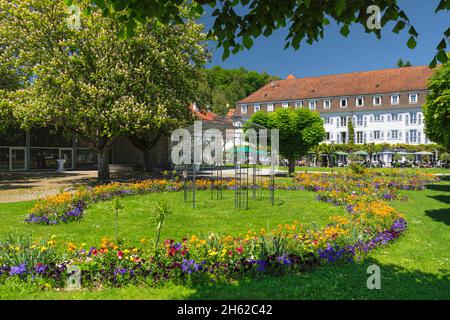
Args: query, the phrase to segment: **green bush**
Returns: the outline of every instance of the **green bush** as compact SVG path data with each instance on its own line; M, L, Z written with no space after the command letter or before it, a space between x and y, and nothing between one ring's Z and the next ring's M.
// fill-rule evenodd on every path
M443 162L449 163L450 161L450 154L446 152L445 152L441 154L439 159Z
M349 166L353 173L360 175L364 174L366 170L364 166L360 164L356 163L351 163L350 166Z

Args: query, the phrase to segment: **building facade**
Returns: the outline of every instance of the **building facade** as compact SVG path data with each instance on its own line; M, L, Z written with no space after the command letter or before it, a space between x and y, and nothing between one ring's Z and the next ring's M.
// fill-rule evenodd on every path
M238 118L246 120L258 111L272 112L278 108L307 108L320 113L324 123L327 143L349 143L349 123L352 122L354 129L354 144L370 143L409 144L425 144L430 143L425 134L422 108L428 91L427 86L427 80L432 74L432 70L425 66L413 67L360 72L305 78L296 78L290 74L285 80L274 81L249 96L238 102L234 114Z
M11 171L46 170L53 171L58 169L57 159L65 159L64 169L69 170L92 170L97 169L97 153L81 140L61 130L56 130L53 126L33 128L27 131L15 128L9 128L4 132L0 132L0 172ZM144 158L142 152L132 144L126 136L120 136L115 138L108 150L110 168L121 170L138 170L144 167ZM155 170L165 170L171 167L169 156L169 137L163 136L159 140L156 146L151 150L150 157ZM195 118L205 121L213 120L217 115L209 111L201 110L194 104L189 107Z

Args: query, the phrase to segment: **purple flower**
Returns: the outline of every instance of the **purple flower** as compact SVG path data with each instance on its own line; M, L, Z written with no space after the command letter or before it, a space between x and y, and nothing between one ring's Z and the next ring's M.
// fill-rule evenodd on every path
M95 247L91 247L87 255L89 258L93 252L96 248Z
M281 263L285 265L290 265L292 263L288 256L285 254L281 256L276 259Z
M38 264L35 268L35 272L39 274L41 274L45 273L48 268L49 267L41 264Z
M346 251L345 249L341 249L339 246L333 247L332 245L328 244L327 243L327 247L324 249L319 249L318 252L320 258L323 259L327 260L327 262L332 263L337 261L343 258Z
M263 272L266 270L266 261L262 260L258 260L260 261L257 261L257 266L258 264L257 270Z
M201 264L195 263L195 261L191 259L192 260L183 259L181 266L182 272L185 273L191 274L191 273L203 270L203 264L207 263L204 260Z
M21 264L17 266L12 266L9 272L9 274L10 276L19 275L25 274L27 271L26 272L26 267L24 263Z
M114 275L123 275L127 273L128 271L127 269L123 268L116 268L114 272Z

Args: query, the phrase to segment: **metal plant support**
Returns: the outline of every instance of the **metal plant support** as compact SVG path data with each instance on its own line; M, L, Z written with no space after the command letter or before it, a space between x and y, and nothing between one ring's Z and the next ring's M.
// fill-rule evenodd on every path
M201 122L203 131L210 129L218 129L224 138L223 143L223 153L231 154L230 149L232 147L232 159L228 157L221 163L208 164L203 161L195 164L193 151L191 152L192 162L174 168L182 173L183 201L195 208L197 204L197 180L203 179L210 180L211 191L211 200L220 200L224 199L223 189L234 189L234 201L236 210L244 210L249 208L249 199L254 200L268 198L274 206L275 188L275 168L271 165L266 169L262 169L262 165L269 165L267 147L263 148L258 144L249 143L244 130L252 128L257 132L263 131L267 140L267 129L259 125L237 119L232 119L224 117L218 117L213 120ZM201 139L201 145L205 148L209 142L204 138L203 134L195 136L195 125L186 128L192 138L191 145L194 145L194 139ZM265 194L263 185L268 179L268 190Z

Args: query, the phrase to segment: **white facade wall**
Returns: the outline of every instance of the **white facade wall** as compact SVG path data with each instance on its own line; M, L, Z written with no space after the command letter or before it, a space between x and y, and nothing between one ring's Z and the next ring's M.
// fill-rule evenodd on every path
M359 111L328 113L322 113L321 116L324 121L327 134L327 143L348 143L348 119L352 118L353 125L355 130L355 144L372 143L384 143L395 144L399 143L412 144L428 144L429 140L425 137L422 107L412 107L414 108L403 109L363 110Z

